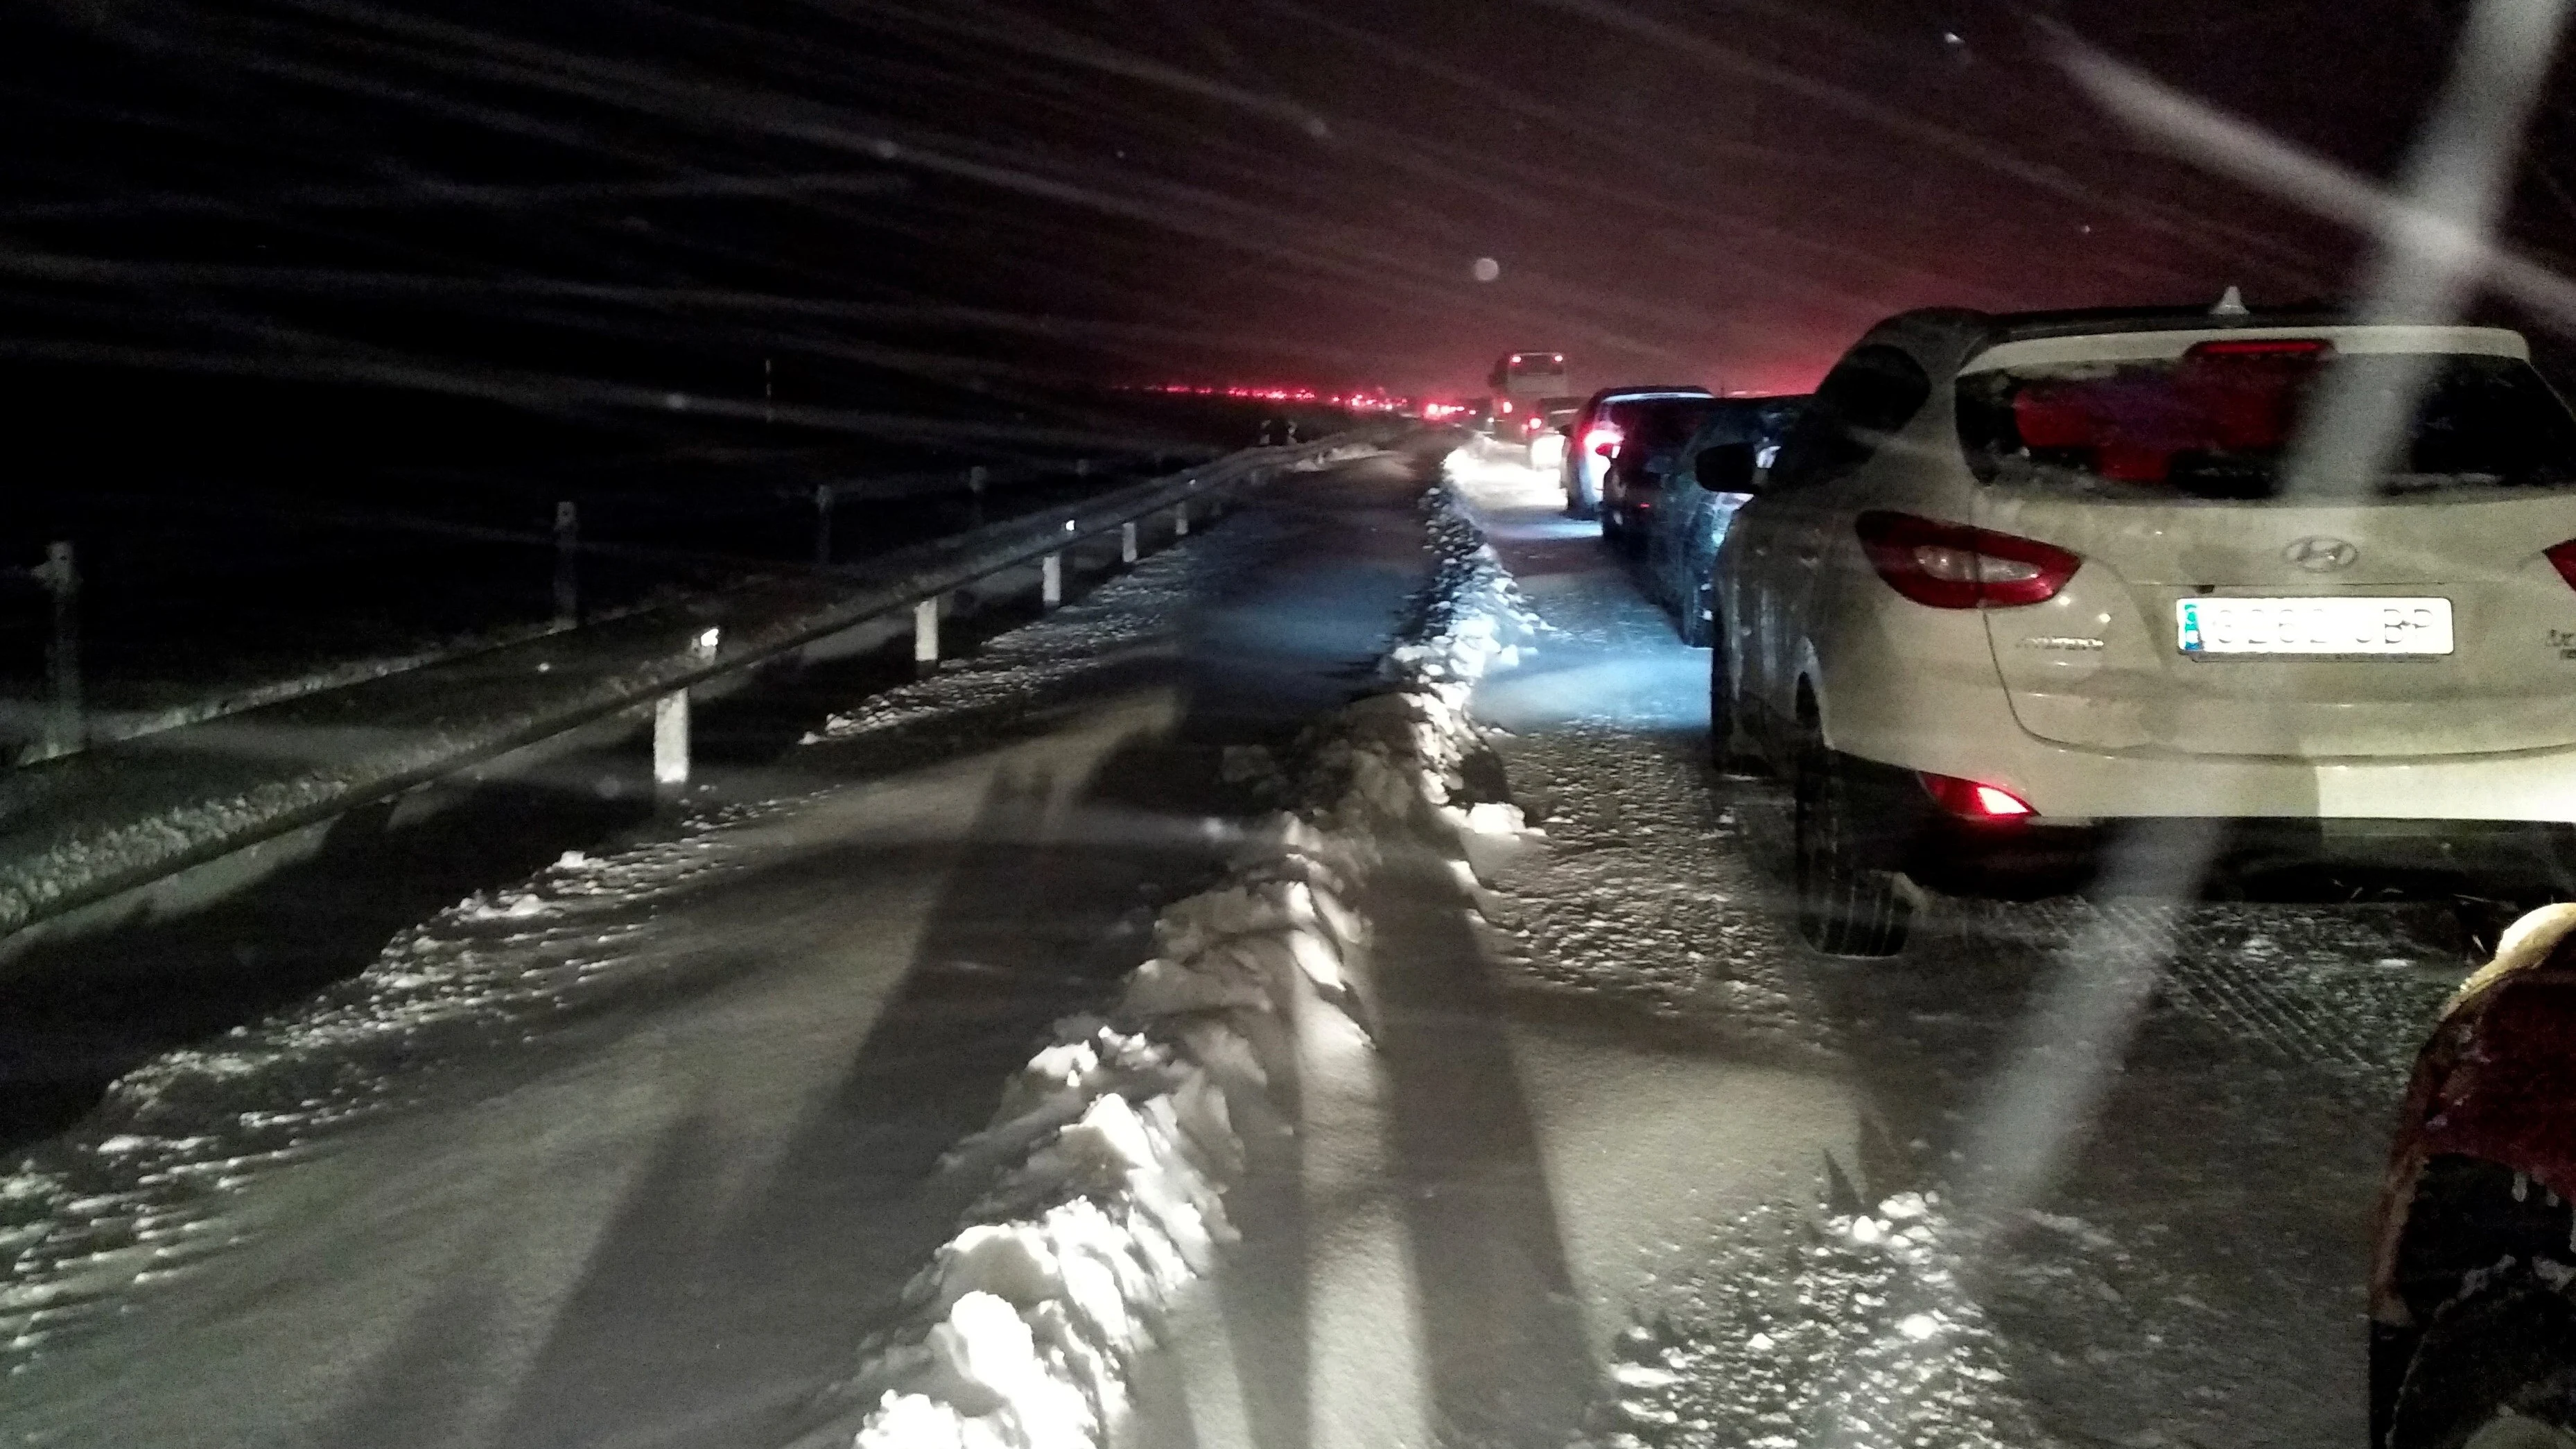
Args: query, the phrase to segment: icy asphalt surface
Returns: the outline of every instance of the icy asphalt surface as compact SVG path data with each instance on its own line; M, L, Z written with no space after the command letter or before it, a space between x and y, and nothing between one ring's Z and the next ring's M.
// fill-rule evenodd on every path
M1383 995L1373 1069L1312 1093L1294 1150L1259 1150L1228 1202L1243 1239L1145 1374L1141 1449L1397 1445L2352 1445L2362 1437L2362 1237L2398 1083L2459 962L2434 921L2403 908L2196 907L2169 921L2139 909L1942 903L1896 963L1827 962L1796 946L1780 898L1780 792L1703 770L1704 667L1538 475L1461 456L1455 477L1549 633L1476 700L1495 732L1479 789L1518 803L1543 833L1478 843L1479 895L1431 851L1395 849L1366 895ZM967 1205L934 1171L1054 1016L1092 1003L1143 954L1153 907L1204 882L1248 800L1225 780L1224 745L1273 744L1362 685L1422 576L1415 476L1382 461L1307 480L931 679L850 708L776 767L725 779L693 821L478 897L399 935L367 975L276 1019L135 1072L90 1122L0 1178L0 1439L40 1444L781 1444L799 1433L899 1286ZM1993 1124L1988 1095L2079 939L2092 959L2145 952L2170 927L2180 943L2077 1151L2009 1238L1968 1245L1948 1229L1951 1174Z
M2422 1033L2463 967L2445 920L2429 907L1938 903L1905 956L1886 963L1832 962L1796 945L1785 900L1785 792L1768 782L1713 779L1704 766L1706 652L1683 648L1586 526L1562 519L1551 478L1461 452L1452 471L1532 607L1555 632L1519 670L1490 675L1478 699L1510 795L1545 832L1478 859L1500 899L1471 923L1484 1022L1505 1040L1597 1384L1581 1412L1579 1438L1659 1445L1919 1444L2350 1445L2363 1439L2365 1234L2396 1101ZM2104 1097L2008 1237L1969 1241L1949 1228L1945 1200L1965 1161L2015 1129L1995 1106L1998 1080L2093 1057ZM2128 1040L2025 1042L2035 1011L2068 980L2157 965L2165 931L2176 946ZM1565 1442L1560 1427L1495 1422L1521 1372L1432 1386L1434 1433L1458 1443Z
M1156 903L1194 891L1224 860L1230 823L1261 805L1226 775L1228 746L1276 745L1362 687L1427 573L1418 502L1429 461L1381 458L1276 481L1261 501L928 678L855 705L782 759L714 774L691 816L480 895L398 934L366 973L282 1014L133 1071L89 1120L0 1172L0 1443L75 1445L754 1445L787 1443L816 1421L815 1395L850 1375L861 1340L966 1206L973 1187L940 1178L937 1158L988 1119L1004 1083L1057 1016L1093 1005L1147 952Z

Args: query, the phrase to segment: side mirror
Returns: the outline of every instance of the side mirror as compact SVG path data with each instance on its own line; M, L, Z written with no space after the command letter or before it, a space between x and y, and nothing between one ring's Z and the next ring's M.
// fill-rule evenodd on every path
M1606 459L1615 459L1617 455L1617 443L1605 442L1596 445L1594 449L1596 454Z
M1713 446L1699 451L1694 463L1694 475L1701 488L1713 493L1752 494L1755 490L1754 483L1756 468L1755 448L1746 442Z

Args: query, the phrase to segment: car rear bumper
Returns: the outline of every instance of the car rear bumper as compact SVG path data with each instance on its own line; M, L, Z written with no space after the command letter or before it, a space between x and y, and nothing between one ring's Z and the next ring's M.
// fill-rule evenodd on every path
M1855 662L1826 680L1824 722L1830 747L1848 756L1996 784L2028 802L2042 817L2069 824L2132 817L2339 819L2576 822L2576 746L2492 752L2356 757L2197 754L2171 750L2100 750L2049 742L2022 729L1993 678L1991 660L1963 659L1946 669L1870 656Z
M2281 820L2576 822L2576 750L2563 749L2495 754L2327 759L2092 752L2051 745L2016 731L1998 732L1984 751L1988 773L1949 770L2010 788L2045 816L2069 821L2140 817L2253 818Z
M2105 809L2080 818L2050 813L2009 820L1970 820L1953 815L1933 801L1912 770L1846 757L1844 765L1875 820L1878 864L1903 871L1923 885L1962 895L2027 896L2073 889L2092 881L2126 844L2197 850L2207 858L2195 873L2205 880L2292 882L2299 879L2398 885L2498 896L2576 898L2576 825L2562 818L2381 815L2263 814L2159 808ZM2022 793L2021 783L1991 770L1975 777ZM2185 797L2170 787L2150 802L2168 808Z
M2011 791L2051 820L2080 825L2094 820L2151 817L2576 822L2576 746L2471 752L2326 756L2194 753L2167 747L2112 749L2053 742L2024 729L2001 682L1982 612L1908 607L1901 614L1889 609L1842 609L1843 627L1817 643L1817 688L1826 743L1846 755L1993 784ZM2455 706L2464 724L2475 723L2479 702L2461 699Z

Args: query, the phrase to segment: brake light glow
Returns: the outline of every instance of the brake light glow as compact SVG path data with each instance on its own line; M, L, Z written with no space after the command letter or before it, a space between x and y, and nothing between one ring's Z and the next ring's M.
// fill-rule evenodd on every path
M1870 511L1857 519L1859 539L1874 569L1895 591L1912 601L1936 608L2013 607L2040 603L2056 596L2083 563L2079 555L2036 540L1896 512Z
M1584 435L1584 445L1587 452L1602 456L1613 456L1623 437L1622 431L1616 425L1596 425Z
M2203 341L2186 348L2185 358L2227 357L2234 358L2265 357L2320 357L2331 354L2333 350L2330 340L2318 338L2274 338L2270 339L2235 339Z
M1952 813L1966 818L1988 820L2014 819L2033 816L2037 813L2028 803L2001 787L1961 778L1927 772L1918 772L1921 782L1937 803Z
M2544 550L2544 555L2571 587L2576 589L2576 540L2569 540Z
M1513 406L1509 399L1503 399L1498 402L1499 411L1506 415L1511 414Z

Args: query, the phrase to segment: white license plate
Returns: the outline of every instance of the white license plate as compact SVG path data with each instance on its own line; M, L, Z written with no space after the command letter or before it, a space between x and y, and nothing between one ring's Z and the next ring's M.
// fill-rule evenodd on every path
M2177 600L2175 607L2179 650L2200 657L2247 655L2368 656L2448 655L2453 652L2452 605L2448 598L2364 596L2322 597L2200 597Z

